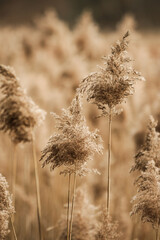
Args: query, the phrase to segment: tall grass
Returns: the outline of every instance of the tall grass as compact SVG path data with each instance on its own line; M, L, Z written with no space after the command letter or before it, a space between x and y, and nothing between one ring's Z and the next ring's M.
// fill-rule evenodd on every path
M128 175L135 154L135 163L133 167L141 177L143 184L139 179L136 184L137 188L146 184L145 180L146 176L149 182L147 190L140 192L136 199L140 202L146 194L150 193L157 188L158 177L156 173L159 168L159 148L156 139L160 130L160 122L150 133L153 137L151 143L152 147L150 152L147 143L136 156L137 151L145 141L146 122L150 113L156 120L160 120L159 103L159 58L160 54L159 33L145 32L138 31L133 16L127 16L117 26L115 31L104 32L100 30L93 20L91 14L85 13L72 30L51 11L47 11L45 15L35 21L34 28L30 26L12 27L1 27L0 43L2 47L0 51L0 62L14 67L21 80L22 85L26 87L28 92L40 106L48 112L56 112L55 117L59 122L58 129L48 115L43 127L35 129L36 142L35 147L38 160L40 156L40 152L52 132L54 132L46 148L46 154L43 159L43 166L49 165L53 173L49 172L47 168L41 170L38 166L40 188L44 231L46 240L56 239L65 240L71 235L72 240L79 238L83 240L90 239L106 239L110 231L112 237L127 240L132 238L132 231L135 226L134 238L150 240L158 237L158 206L156 206L158 197L157 189L154 200L151 196L147 203L154 212L155 229L149 224L141 225L139 221L135 224L129 214L131 210L130 199L135 193L135 188L132 184L135 175ZM26 175L29 176L28 181L23 181L26 170L24 162L32 158L32 145L26 142L32 142L32 131L42 113L34 105L28 98L22 89L16 82L17 78L13 70L1 64L0 71L0 144L1 148L0 157L0 169L10 184L11 189L13 183L9 169L12 167L11 152L7 150L11 140L17 147L18 168L16 176L16 212L14 224L16 229L17 239L34 240L39 238L40 224L38 226L36 212L39 187L35 188L34 184L35 174L34 162L30 164L30 169ZM73 195L74 171L75 162L79 162L76 174L76 186L82 190L87 183L88 202L83 200L75 189L74 210L72 216L72 231L70 230L71 222L71 212ZM80 93L80 98L84 93L91 102L95 102L98 109L82 100L79 108L76 104L71 103L74 98L76 91L81 85L85 88ZM93 162L93 152L102 151L99 145L100 139L93 129L99 128L99 132L104 141L104 150L108 154L107 163L105 155L99 156L95 154ZM127 52L135 60L133 64L136 69L140 70L148 81L134 84L134 80L141 79L141 74L133 70L132 63L128 57ZM105 209L101 217L91 208L90 201L97 206L105 205ZM82 177L96 167L102 174L96 176L92 174ZM64 223L59 222L65 202L67 202L66 213L62 218ZM128 33L122 37L127 29L131 29L130 43L128 43ZM155 163L148 161L150 153ZM6 239L10 239L11 233L6 232ZM102 59L103 65L100 59L106 53L111 53ZM115 230L117 225L115 220L119 221L119 227ZM119 102L124 111L120 112ZM69 185L68 179L69 175L72 178ZM59 176L59 172L61 172L65 177ZM106 205L106 190L108 200ZM96 69L97 63L101 67ZM120 232L124 234L116 237ZM133 96L129 96L134 92L135 87L135 92ZM112 216L112 221L107 212ZM112 121L109 127L110 117ZM142 212L137 210L140 216ZM111 109L112 115L108 114ZM60 115L61 108L64 109ZM32 109L30 112L25 109ZM9 137L4 132L8 132ZM148 209L147 204L144 209ZM93 71L97 71L89 75Z

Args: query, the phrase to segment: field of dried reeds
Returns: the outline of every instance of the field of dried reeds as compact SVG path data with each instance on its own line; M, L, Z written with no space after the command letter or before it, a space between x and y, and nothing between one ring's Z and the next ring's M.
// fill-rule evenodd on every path
M74 27L70 28L65 22L61 21L54 11L48 11L45 15L36 19L33 26L0 27L0 158L0 239L37 240L109 240L113 239L138 240L159 240L160 208L160 60L160 32L137 30L136 23L132 16L126 15L113 31L100 30L88 12L84 13Z

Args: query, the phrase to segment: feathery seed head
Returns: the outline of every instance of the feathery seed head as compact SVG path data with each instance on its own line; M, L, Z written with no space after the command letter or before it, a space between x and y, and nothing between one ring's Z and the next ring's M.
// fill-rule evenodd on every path
M137 193L132 200L133 205L131 215L138 214L142 217L141 218L142 222L148 222L152 223L153 227L157 228L160 223L160 174L159 170L160 169L155 166L155 162L152 160L147 163L146 170L145 172L142 171L140 176L139 176L135 182L135 183L137 187Z
M99 226L96 240L116 240L120 239L121 235L122 235L118 230L119 227L118 222L113 222L111 217L109 215L107 211L107 209L103 209L101 216L101 222Z
M44 120L45 116L45 112L40 109L35 104L26 94L20 85L19 81L15 74L13 69L9 67L3 66L5 65L0 65L0 90L2 94L0 105L0 130L10 133L9 134L13 143L28 142L32 140L32 131L35 126L40 124Z
M79 92L87 94L87 100L97 105L99 109L101 109L104 115L108 114L107 113L107 107L114 110L114 107L118 104L122 103L127 97L133 94L134 90L134 85L137 80L144 80L140 73L136 71L130 64L131 60L127 55L128 42L127 39L129 35L128 31L123 37L121 41L116 42L116 43L111 49L111 54L107 57L103 57L104 62L104 66L99 68L99 71L93 73L88 76L82 81L78 90Z
M93 158L94 153L96 152L100 153L102 150L101 139L97 132L90 132L86 124L85 118L81 115L81 107L80 98L78 95L72 102L71 106L66 110L62 109L62 115L60 116L53 114L57 121L57 125L56 126L59 133L55 133L54 135L50 137L48 144L42 152L42 156L40 160L44 161L43 162L43 168L46 164L50 164L50 169L54 171L54 168L59 167L63 165L68 166L75 166L76 164L77 169L81 167L84 163Z
M160 135L156 130L157 123L152 116L150 116L145 139L144 144L135 157L135 163L133 167L132 166L131 171L140 170L145 171L146 169L147 163L152 160L154 160L156 166L159 167L160 167Z

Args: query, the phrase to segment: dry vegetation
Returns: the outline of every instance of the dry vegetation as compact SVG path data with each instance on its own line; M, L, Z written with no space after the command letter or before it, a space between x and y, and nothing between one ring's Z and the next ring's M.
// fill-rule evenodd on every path
M0 44L0 146L0 239L14 239L13 229L10 222L14 222L17 239L26 240L44 239L66 240L71 238L68 228L72 228L72 240L108 240L112 239L141 240L158 239L158 230L160 222L160 135L160 42L159 33L137 31L135 22L132 16L127 15L117 26L115 31L111 32L100 31L89 13L84 13L72 30L56 16L55 11L48 11L44 16L36 19L33 26L10 27L10 26L1 27ZM8 181L10 191L13 195L13 208L7 186ZM147 81L134 81L141 78L141 74ZM44 112L39 107L48 113L44 121ZM128 29L131 35L124 35ZM98 107L87 102L86 97L89 102L95 103ZM54 112L55 119L49 113ZM110 176L108 183L107 176L107 171ZM107 124L112 118L112 125ZM12 66L15 72L10 68L4 66ZM10 232L8 234L8 224L10 220L9 226ZM130 61L129 55L135 61ZM101 136L103 140L103 151L102 146ZM111 144L108 148L108 139ZM120 42L114 44L119 38ZM27 89L27 93L23 89Z

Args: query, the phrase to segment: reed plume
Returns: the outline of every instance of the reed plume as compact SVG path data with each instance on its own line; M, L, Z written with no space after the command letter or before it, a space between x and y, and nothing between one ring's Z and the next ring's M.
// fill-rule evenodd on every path
M141 216L141 222L148 222L152 223L152 225L156 232L156 240L160 239L159 238L160 210L160 166L160 134L156 130L157 123L151 115L150 117L144 143L143 145L135 157L135 162L131 169L131 172L137 170L138 170L140 174L138 178L136 179L135 184L137 188L137 194L133 197L132 202L133 205L131 215L138 214Z
M127 39L129 35L129 32L126 32L121 41L117 41L111 49L111 54L107 57L108 56L103 56L104 66L99 67L99 71L92 73L85 78L83 80L80 84L78 91L79 93L87 95L87 101L97 105L97 106L102 112L101 116L105 116L108 115L108 159L107 166L108 164L107 177L107 208L109 213L110 203L110 173L111 151L111 136L112 120L112 116L119 113L116 109L117 105L122 103L126 98L133 94L134 90L134 85L137 80L142 80L144 79L139 72L136 71L130 64L131 60L127 53L128 43L129 43Z
M50 164L50 170L53 170L58 167L64 166L66 168L60 173L69 174L68 195L68 205L67 226L68 224L67 233L67 240L71 240L72 229L73 215L75 199L76 181L77 175L82 175L86 173L86 169L85 165L87 161L92 159L95 152L101 153L102 151L101 139L97 132L90 132L86 124L86 120L82 114L81 103L81 99L80 95L76 95L72 102L70 107L67 110L63 109L61 114L63 115L59 116L53 112L53 115L57 121L56 127L59 132L51 136L48 143L42 152L42 155L40 161L43 161L42 167ZM71 207L71 211L70 208L71 176L73 173L73 193Z
M131 169L131 171L135 171L136 170L141 171L145 171L146 169L147 163L152 160L154 161L156 166L160 168L160 136L159 132L156 131L157 122L154 120L153 116L150 116L146 134L143 146L141 148L138 152L135 157L135 162Z
M72 101L71 105L67 110L63 109L61 114L63 115L59 116L53 112L52 114L55 118L57 122L56 126L58 133L53 134L50 138L48 143L42 152L42 155L40 161L44 161L43 162L42 166L50 165L50 170L53 170L58 167L63 166L67 167L71 167L76 165L77 170L83 166L87 161L92 159L95 152L101 153L102 151L101 139L97 132L90 132L86 124L86 121L81 112L81 106L80 97L76 96L76 98Z
M41 211L40 202L39 183L38 172L35 153L33 131L34 127L38 125L44 120L45 116L45 112L38 107L32 100L30 97L28 97L23 89L20 85L19 80L16 75L14 71L11 67L3 66L5 65L0 65L0 88L2 97L0 103L0 129L4 132L8 132L11 139L14 145L14 150L13 173L13 201L15 206L15 195L16 173L17 166L16 149L16 145L19 143L32 142L33 147L33 151L35 171L36 182L38 213L39 228L39 232L41 232Z
M127 49L129 43L127 39L129 35L128 31L123 37L121 41L117 41L114 46L112 46L111 50L111 54L102 58L104 62L104 66L99 67L99 71L92 73L85 78L83 80L80 84L78 91L87 95L87 101L96 104L99 109L103 111L103 115L109 114L108 109L111 109L113 112L118 104L120 104L128 97L133 94L134 90L134 86L137 80L144 80L140 73L135 70L131 65L131 59L128 55Z
M142 223L143 222L147 222L151 223L156 232L156 240L160 239L159 238L159 234L160 214L160 170L159 168L155 166L155 162L151 159L146 165L146 167L145 172L141 170L140 176L136 179L135 184L137 188L137 194L133 197L132 202L133 205L131 215L137 214L140 215Z
M44 111L40 110L38 106L28 97L23 89L20 85L19 81L15 74L14 70L10 67L5 66L0 64L0 90L2 94L0 105L0 129L4 132L8 132L10 136L12 141L16 144L22 142L28 142L32 141L32 132L34 127L39 124L43 121L45 116Z
M119 230L119 225L117 221L115 223L112 219L109 214L107 209L103 209L102 213L101 214L101 219L100 223L98 227L98 231L96 236L96 240L116 240L120 239L120 238L122 235L120 231Z
M8 190L9 187L7 182L5 178L5 177L2 176L2 174L0 174L0 238L1 240L5 239L9 232L9 220L14 212L14 208L12 202L11 196Z

